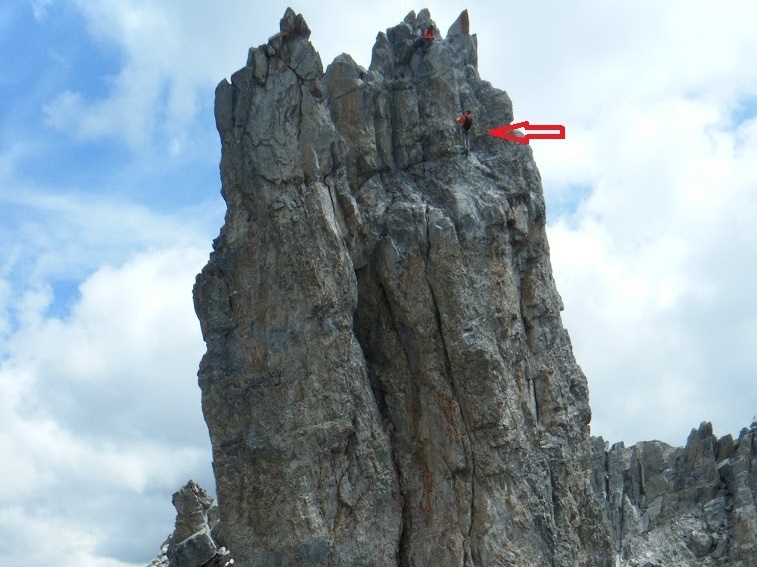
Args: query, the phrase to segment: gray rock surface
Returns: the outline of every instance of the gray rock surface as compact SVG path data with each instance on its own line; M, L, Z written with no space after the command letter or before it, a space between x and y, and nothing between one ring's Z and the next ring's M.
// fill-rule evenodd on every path
M613 538L613 546L619 557L619 565L637 566L654 565L677 567L708 567L713 566L754 567L757 563L757 423L750 429L743 429L737 441L728 435L719 440L713 435L711 423L704 423L692 431L684 448L674 448L660 441L643 442L628 448L619 442L608 449L602 438L593 438L593 486L605 509Z
M562 305L552 277L545 228L545 207L539 174L529 147L489 137L487 130L513 121L511 99L478 76L476 39L465 13L425 51L419 48L419 30L433 22L427 9L378 35L369 70L342 54L324 71L303 18L289 9L267 44L250 50L247 65L217 87L215 115L222 143L222 193L227 204L226 219L209 262L197 279L193 296L207 348L199 373L203 410L210 434L225 542L242 566L606 566L615 562L609 527L592 489L588 389L559 316ZM472 154L466 159L454 119L465 107L473 111Z
M234 563L231 554L222 544L223 536L221 531L220 516L217 504L202 487L190 480L186 485L174 494L172 500L177 512L174 531L162 545L160 553L147 567L228 567Z

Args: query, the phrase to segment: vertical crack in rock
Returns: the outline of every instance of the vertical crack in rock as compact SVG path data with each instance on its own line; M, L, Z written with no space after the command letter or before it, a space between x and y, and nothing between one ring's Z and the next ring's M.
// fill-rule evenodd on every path
M604 443L602 443L603 458L602 460L603 464L604 482L605 493L604 497L605 503L605 510L607 510L610 503L610 481L609 452L604 447Z
M429 271L428 266L430 259L432 243L431 242L429 212L429 207L426 203L424 210L424 215L426 243L426 248L424 256L424 276L428 289L436 321L436 324L443 351L445 370L445 376L449 382L450 386L455 387L450 367L450 360L444 335L442 317L431 280L429 276Z
M395 427L387 400L390 394L384 390L386 386L376 374L378 371L371 368L371 364L377 364L376 359L383 355L383 345L370 335L378 331L387 332L398 339L401 337L398 319L389 300L384 284L375 272L376 257L372 256L367 266L358 271L357 276L359 287L358 307L354 318L355 332L365 359L368 363L372 390L388 433L394 471L399 483L399 496L401 511L401 524L395 548L396 565L407 565L407 552L409 533L411 522L410 504L402 462L401 452L394 438ZM407 345L403 340L397 340L402 359L409 361L411 356L406 349ZM421 396L417 389L412 392L416 399ZM391 326L387 329L382 329L385 323Z
M534 407L534 411L535 421L538 429L540 417L539 402L537 392L536 381L539 377L534 374L530 381L530 384L533 397Z
M618 530L618 541L617 552L620 553L622 552L623 542L623 538L625 527L625 513L626 497L625 488L623 487L620 497L620 512Z
M470 459L469 473L470 477L470 510L468 530L465 536L464 546L469 547L475 515L475 474L476 476L474 445L471 435L469 425L472 421L465 413L451 367L450 359L444 334L442 314L437 301L433 283L429 274L429 264L431 260L432 241L430 228L431 224L429 213L429 205L425 204L424 212L426 233L426 246L424 262L424 274L433 307L438 333L443 349L445 368L445 373L454 394L454 399L463 418L462 426L467 444L465 448L466 454ZM468 565L469 557L464 555L464 565Z

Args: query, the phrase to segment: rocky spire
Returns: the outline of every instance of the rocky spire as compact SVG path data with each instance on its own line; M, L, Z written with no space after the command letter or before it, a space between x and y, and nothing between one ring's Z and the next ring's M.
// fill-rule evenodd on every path
M172 500L177 513L174 531L162 545L160 554L146 567L231 567L234 563L230 553L223 545L223 536L221 532L220 516L217 504L200 485L191 480L174 494Z
M488 137L487 130L513 121L510 97L478 76L476 35L471 35L467 11L426 49L419 45L419 29L434 23L427 9L378 35L369 70L342 54L324 72L302 17L287 9L278 34L249 53L247 65L217 87L215 115L222 144L221 179L228 214L208 264L198 277L193 296L207 347L199 372L203 409L211 437L219 502L226 541L239 565L306 565L606 566L614 563L609 527L590 487L589 392L560 319L561 301L553 282L545 229L545 206L540 178L529 147ZM455 118L465 108L473 111L472 156L465 158Z

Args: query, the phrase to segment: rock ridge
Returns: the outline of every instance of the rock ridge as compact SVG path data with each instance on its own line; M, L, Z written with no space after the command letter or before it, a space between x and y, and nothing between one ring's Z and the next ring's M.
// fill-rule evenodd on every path
M746 567L757 564L757 423L753 423L750 429L743 428L735 441L730 434L718 439L714 437L711 423L702 423L697 429L693 429L685 446L675 448L659 441L642 442L627 448L621 442L609 447L601 437L592 438L593 461L592 480L595 492L602 503L612 532L613 546L623 565L658 565L688 567L727 565L733 567Z

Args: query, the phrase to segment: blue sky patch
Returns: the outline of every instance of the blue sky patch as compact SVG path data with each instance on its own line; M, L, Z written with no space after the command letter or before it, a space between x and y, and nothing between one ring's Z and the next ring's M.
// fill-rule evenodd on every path
M741 99L731 113L730 120L733 127L737 127L743 123L757 116L757 96L752 96Z
M80 298L79 286L81 282L75 279L60 278L52 281L53 300L47 311L47 316L59 319L66 319L70 314L73 307Z
M55 2L48 9L47 15L41 20L34 19L30 7L15 11L15 24L10 27L11 33L0 39L0 55L4 69L0 79L5 99L0 107L3 116L4 128L28 127L32 125L39 127L46 120L41 108L64 90L78 91L87 98L107 95L109 77L116 75L122 66L122 56L117 49L101 42L95 42L86 31L85 24L78 11L67 2Z
M548 222L554 222L560 220L564 220L570 227L575 223L578 210L582 203L586 201L590 196L592 192L592 188L587 185L571 185L565 188L553 189L545 188L547 206L548 210Z

